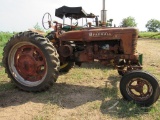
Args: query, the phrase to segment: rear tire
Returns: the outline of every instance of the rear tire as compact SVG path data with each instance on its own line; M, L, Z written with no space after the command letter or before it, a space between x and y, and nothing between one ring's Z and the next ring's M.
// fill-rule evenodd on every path
M129 100L127 101L132 101L137 104L141 106L147 106L147 107L151 105L157 101L159 97L159 85L156 78L148 73L143 71L138 70L140 71L133 71L128 73L124 76L122 78L120 82L120 91L124 99Z
M58 58L59 56L55 48L50 41L46 38L36 33L30 31L26 31L28 32L19 33L13 36L8 42L4 48L3 57L3 64L5 68L5 71L18 88L19 88L26 91L33 91L33 92L46 90L53 85L53 83L57 80L59 72L59 65L60 63Z

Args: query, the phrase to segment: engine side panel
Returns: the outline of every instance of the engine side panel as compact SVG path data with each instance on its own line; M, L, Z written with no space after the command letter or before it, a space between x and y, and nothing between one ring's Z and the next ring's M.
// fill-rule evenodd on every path
M138 30L134 28L102 28L100 29L86 29L74 31L70 31L62 34L59 38L63 41L81 41L85 42L100 41L116 40L120 40L121 41L120 46L121 48L124 52L124 54L134 54L136 52L136 48L138 35Z

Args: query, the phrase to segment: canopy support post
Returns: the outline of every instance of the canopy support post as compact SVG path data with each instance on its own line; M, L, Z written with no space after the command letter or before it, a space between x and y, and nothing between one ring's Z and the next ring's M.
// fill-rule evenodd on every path
M65 20L65 13L63 16L63 26L64 28Z

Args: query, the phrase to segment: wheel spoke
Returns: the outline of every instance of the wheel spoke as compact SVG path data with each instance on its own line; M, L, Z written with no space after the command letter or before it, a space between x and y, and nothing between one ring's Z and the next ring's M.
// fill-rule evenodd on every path
M128 88L130 89L134 89L135 90L140 86L136 85L129 85Z
M140 79L137 80L137 84L139 87L143 87L146 83L146 82Z
M26 46L28 45L24 46L21 48L21 54L24 55L28 54L28 55L32 56L35 49L35 47L31 46Z
M43 61L37 61L36 63L37 67L44 66L45 64L45 62Z

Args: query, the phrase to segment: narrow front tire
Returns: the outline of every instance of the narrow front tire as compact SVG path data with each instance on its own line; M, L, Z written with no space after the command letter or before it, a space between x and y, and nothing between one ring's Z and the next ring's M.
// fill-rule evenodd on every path
M132 101L137 104L141 106L145 106L147 107L151 105L157 101L159 97L159 85L156 78L152 75L146 72L142 71L133 71L128 73L124 76L123 76L120 82L120 91L122 95L125 100Z

